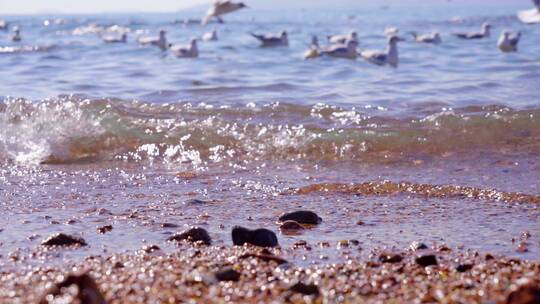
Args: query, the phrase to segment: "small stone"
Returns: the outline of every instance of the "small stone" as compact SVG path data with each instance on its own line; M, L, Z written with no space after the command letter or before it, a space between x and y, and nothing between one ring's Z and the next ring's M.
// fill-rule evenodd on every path
M197 227L196 228L192 228L181 233L173 235L166 240L170 241L174 241L178 242L182 241L195 242L200 242L206 245L210 245L211 243L211 239L208 233L205 229Z
M103 234L107 233L108 232L112 231L113 227L112 225L104 225L106 226L98 227L97 229L98 233Z
M317 296L320 294L318 286L311 284L307 285L303 283L299 282L291 286L289 290L306 295L310 295Z
M226 269L219 271L216 273L215 274L216 279L219 281L232 281L236 282L240 279L241 275L240 273L231 268L226 268Z
M486 261L493 260L494 258L494 256L492 254L488 253L486 254L485 255L485 259Z
M281 224L279 228L282 230L300 230L304 229L304 227L296 221L288 220Z
M161 248L159 246L155 245L145 245L147 246L143 246L142 250L147 253L151 253L161 250Z
M403 259L403 258L400 254L390 253L383 253L379 255L379 261L383 263L398 263L402 261Z
M415 258L415 262L419 265L423 267L425 267L433 265L437 265L438 263L436 256L432 254L424 254L420 255Z
M69 275L61 282L52 287L43 297L39 303L41 304L52 303L52 302L56 303L55 299L57 299L59 303L65 301L66 297L71 299L74 303L97 304L105 304L106 302L95 281L87 274L83 274L79 275ZM76 289L69 288L76 285ZM71 293L76 290L75 294ZM69 295L64 294L69 292Z
M528 244L525 242L520 242L520 244L518 244L518 246L516 250L519 253L524 253L528 252Z
M180 227L176 224L170 223L165 223L161 224L161 227L164 228L176 228Z
M355 223L358 225L365 225L365 222L361 221L363 220L359 220Z
M85 246L87 245L86 241L82 238L77 237L68 235L63 233L59 233L50 236L41 243L41 245L46 246Z
M184 204L189 205L195 206L198 205L203 205L208 204L208 202L203 200L197 199L192 199L190 200L189 200Z
M516 290L510 293L507 299L506 304L535 304L540 303L540 288L536 286L528 285L530 286L521 286Z
M250 230L246 228L238 226L235 226L232 230L232 236L233 244L237 246L242 246L247 243L257 246L262 247L273 247L278 246L278 241L277 237L274 232L267 229L261 228L263 229Z
M412 242L409 246L409 249L412 251L416 251L426 249L428 249L428 246L423 243L414 241L416 242Z
M284 222L290 220L295 221L301 224L310 224L314 225L318 224L323 221L322 220L317 214L311 211L294 211L296 212L286 213L279 217L279 222Z
M461 273L464 272L468 271L472 269L474 265L469 263L465 263L467 264L460 264L456 267L456 271Z

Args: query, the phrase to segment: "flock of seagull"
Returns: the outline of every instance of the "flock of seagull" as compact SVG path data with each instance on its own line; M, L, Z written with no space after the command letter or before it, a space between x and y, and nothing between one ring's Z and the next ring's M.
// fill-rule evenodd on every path
M327 36L328 45L321 46L317 36L313 36L309 48L304 54L304 59L312 59L323 56L352 59L360 57L376 65L388 65L392 67L397 67L399 63L398 42L406 40L398 35L399 29L391 27L385 30L388 40L387 48L383 51L372 51L360 49L357 31L346 35ZM160 30L159 35L155 37L141 37L137 40L139 44L155 46L164 51L168 49L179 58L197 58L199 54L197 39L191 39L190 43L186 45L168 43L165 30ZM227 0L214 0L213 4L202 19L201 24L205 25L215 18L219 23L224 23L222 16L247 7L244 3ZM263 34L249 33L259 41L262 47L283 47L289 45L288 35L287 31L282 31L276 34ZM507 31L503 31L500 36L497 45L502 52L516 52L521 36L520 32L514 33ZM518 12L518 18L525 23L540 23L540 0L532 0L535 7L530 10ZM468 40L488 38L491 34L492 26L488 23L484 23L479 32L452 33L455 37ZM438 45L442 43L442 37L438 32L419 34L415 32L409 32L414 42ZM103 42L108 43L127 43L127 33L123 33L119 36L115 35L101 35ZM204 41L212 41L219 40L216 29L206 33L200 38ZM22 40L20 28L16 26L12 28L11 41L18 42ZM0 30L8 30L9 24L5 21L0 19Z

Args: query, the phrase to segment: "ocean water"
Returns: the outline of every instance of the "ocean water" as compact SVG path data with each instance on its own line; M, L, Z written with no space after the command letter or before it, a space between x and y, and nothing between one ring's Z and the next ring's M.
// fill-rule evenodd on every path
M235 224L272 226L278 213L291 208L316 208L328 222L305 238L314 242L321 237L333 240L369 235L364 248L383 246L406 246L405 242L417 239L536 259L540 248L538 196L540 192L540 27L520 23L515 16L524 4L484 6L439 2L427 5L326 10L246 10L225 18L227 23L204 26L186 20L201 18L201 11L159 14L0 16L22 30L22 43L9 42L9 32L0 32L0 184L3 213L9 215L7 222L0 225L1 254L14 250L31 251L48 232L68 231L81 234L95 243L85 254L136 249L149 240L163 238L162 221L178 222L181 227L196 224L205 226L223 243L228 244L228 228ZM328 190L326 195L286 196L290 189L322 183L361 183L375 180L405 181L424 185L436 192L439 184L471 187L530 195L530 199L500 199L506 196L497 192L487 198L464 194L433 197L429 194L378 197L377 193L349 195ZM325 58L302 60L313 34L324 42L327 35L358 31L361 49L385 49L385 27L396 26L407 40L399 44L400 64L397 69L372 65L362 60ZM200 58L180 59L168 52L136 43L139 35L153 35L165 28L172 43L185 43L215 27L220 41L199 43ZM248 32L275 32L289 31L290 48L261 48ZM504 28L523 33L518 53L502 54L496 47L497 38ZM467 42L453 37L452 32L479 30L484 21L495 26L491 38ZM412 43L407 31L427 32L440 31L444 43L438 46ZM128 32L128 44L104 44L96 32ZM529 253L516 253L512 238L518 238L524 230L532 233ZM96 224L115 223L115 236L105 239L90 232ZM209 206L185 210L185 201L196 196L213 202ZM359 217L374 225L355 229ZM285 237L284 244L293 243L297 238ZM129 216L135 212L146 214L138 219Z

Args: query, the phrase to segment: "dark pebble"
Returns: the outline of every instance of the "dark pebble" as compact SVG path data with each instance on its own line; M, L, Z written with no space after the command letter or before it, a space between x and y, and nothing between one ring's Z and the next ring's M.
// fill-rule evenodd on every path
M402 261L403 259L403 258L400 254L390 253L383 253L379 255L379 261L383 263L398 263Z
M44 296L39 303L43 304L55 302L54 299L60 301L67 296L74 302L78 303L93 304L105 304L106 302L95 281L87 274L80 275L69 275L61 282L52 287ZM76 286L76 294L72 294L71 286ZM70 294L63 294L67 292Z
M240 279L241 275L240 273L231 268L227 268L216 273L215 274L216 279L219 281L232 281L236 282Z
M112 225L104 225L106 226L98 227L97 229L98 233L103 234L107 233L108 232L112 231L113 227Z
M288 221L290 220L295 221L301 224L310 224L314 225L319 224L322 220L317 214L311 211L294 211L296 212L286 213L279 217L279 221L282 222Z
M277 237L275 233L267 229L261 228L263 229L250 230L246 228L238 226L235 226L232 230L232 239L234 245L241 246L247 243L250 244L261 247L273 247L278 246L278 241Z
M204 205L209 203L207 202L202 200L196 199L191 199L186 202L186 205Z
M320 294L318 286L311 284L307 285L303 283L297 283L292 286L291 286L289 290L306 295L312 295L317 296Z
M426 249L428 249L428 246L423 243L418 242L414 242L409 245L410 250L415 251Z
M155 245L146 245L148 246L143 246L142 250L147 253L151 253L161 250L161 248L159 246Z
M200 242L206 245L210 245L211 243L211 239L208 233L205 229L197 227L196 228L192 228L181 233L173 235L166 240L170 241L174 241L178 242L182 241L195 242Z
M420 255L415 258L415 262L419 265L423 267L425 267L438 264L436 256L432 254L424 254Z
M472 269L474 265L472 264L460 264L456 267L456 271L459 272L464 272L468 271Z
M536 286L521 286L516 290L509 294L506 303L509 304L536 304L540 303L540 288Z
M177 224L169 223L164 223L160 226L163 228L178 228L179 226Z
M59 233L50 236L41 243L41 245L46 246L85 246L87 245L86 241L82 238L77 237L68 235L63 233Z

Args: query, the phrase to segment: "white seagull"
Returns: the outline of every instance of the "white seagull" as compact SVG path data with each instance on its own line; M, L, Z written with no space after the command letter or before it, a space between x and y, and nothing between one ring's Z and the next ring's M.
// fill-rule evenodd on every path
M361 51L360 55L369 62L378 65L385 65L387 64L397 69L399 62L398 51L397 44L398 42L404 40L396 36L392 36L388 38L388 45L387 49L383 52L373 51Z
M20 33L20 29L18 27L14 27L13 31L13 35L10 38L10 40L14 42L18 42L22 40L21 34Z
M442 41L440 34L438 32L434 32L430 34L419 35L415 32L411 32L411 34L414 38L416 42L423 43L428 43L437 45L443 42Z
M513 52L517 52L517 47L521 37L521 32L516 33L518 34L512 35L512 33L508 31L504 31L501 35L498 41L498 47L501 51L506 53Z
M0 30L7 30L8 28L8 23L4 20L0 20Z
M206 16L202 19L201 24L206 25L213 18L217 18L218 22L223 23L221 16L247 7L243 2L235 2L228 0L214 0L212 7L208 10Z
M540 23L540 0L532 0L535 7L532 9L522 11L518 12L518 18L523 22L529 24Z
M151 45L159 47L161 50L165 50L168 46L169 45L167 42L166 35L166 31L164 30L160 30L159 35L159 37L140 37L138 40L139 43L143 45Z
M308 50L304 53L304 59L311 59L316 58L321 56L320 51L320 47L318 41L318 37L314 35L313 37L312 35L312 40Z
M488 38L490 35L490 31L492 27L489 23L483 23L481 32L458 33L453 33L453 35L461 39L477 39Z
M196 39L192 39L189 45L172 45L171 43L170 47L171 51L179 58L194 58L198 57L199 54L197 45L197 41Z
M210 32L205 33L202 37L202 40L205 41L216 41L218 40L217 31L215 29Z
M357 49L358 43L356 40L349 40L344 44L340 44L332 45L320 51L321 55L326 55L332 57L351 59L356 59L358 55Z
M397 36L399 33L399 29L397 27L389 26L391 27L386 27L384 31L384 35L387 36Z
M347 42L345 41L350 41L355 40L353 41L358 41L358 37L357 32L354 32L354 31L347 35L336 35L328 36L328 39L330 43L339 44L343 44Z
M277 35L270 34L264 35L262 35L251 33L250 34L261 42L261 46L264 47L288 46L288 36L286 31L282 31Z
M102 36L102 38L103 42L108 43L127 43L127 33L124 33L120 36L116 36L112 35Z

